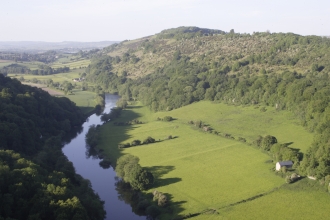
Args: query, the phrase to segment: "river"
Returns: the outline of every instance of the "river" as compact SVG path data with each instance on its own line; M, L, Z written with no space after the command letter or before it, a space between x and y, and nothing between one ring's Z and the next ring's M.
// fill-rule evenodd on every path
M114 220L127 219L129 220L146 219L146 216L139 216L133 213L130 205L118 199L118 193L115 186L116 180L115 178L116 174L112 168L108 169L104 169L99 166L100 159L90 158L86 158L86 149L85 136L90 126L94 124L97 125L102 123L99 116L92 114L83 125L83 131L79 134L67 144L63 148L63 152L73 164L77 173L86 179L89 179L95 192L99 194L100 198L105 202L104 207L107 213L106 220ZM105 94L105 107L104 112L109 113L111 109L116 106L116 102L120 98L117 95Z

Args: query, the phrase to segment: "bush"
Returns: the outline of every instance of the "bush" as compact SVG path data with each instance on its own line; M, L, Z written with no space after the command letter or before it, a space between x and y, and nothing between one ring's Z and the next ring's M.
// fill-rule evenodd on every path
M173 139L172 135L169 135L166 139L168 140Z
M127 144L118 144L118 149L128 148L132 145L129 143L125 143Z
M167 121L168 122L173 120L174 119L170 116L165 116L163 119L163 121Z
M246 139L241 137L238 137L238 140L242 142L246 142Z
M139 140L134 140L133 142L132 140L131 146L137 146L141 144L141 141Z
M166 195L161 192L158 192L156 189L153 193L154 197L153 196L153 201L157 201L158 206L164 207L165 206L168 204L168 200Z
M150 137L148 137L143 141L143 145L144 144L154 143L155 141L155 139L149 136Z
M300 177L298 174L294 173L290 175L287 175L285 179L286 183L292 183L298 180Z

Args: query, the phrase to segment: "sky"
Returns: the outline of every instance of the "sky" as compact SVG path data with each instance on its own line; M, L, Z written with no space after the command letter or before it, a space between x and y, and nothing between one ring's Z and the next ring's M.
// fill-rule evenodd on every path
M89 42L100 41L115 41L130 40L158 33L165 29L173 28L181 26L195 26L203 28L217 29L229 32L232 28L237 33L248 33L269 31L274 32L290 32L302 35L309 35L330 36L330 0L313 1L295 0L209 0L0 0L0 41L45 41L50 42L73 41Z

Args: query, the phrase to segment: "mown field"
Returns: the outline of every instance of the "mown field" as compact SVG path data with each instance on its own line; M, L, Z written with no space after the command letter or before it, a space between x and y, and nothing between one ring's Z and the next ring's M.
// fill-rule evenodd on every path
M110 123L103 126L100 147L112 161L124 154L131 154L140 157L140 164L153 172L157 178L155 186L151 191L156 189L169 195L172 203L175 207L174 213L180 215L199 212L209 208L214 209L222 213L225 206L262 194L266 194L285 184L283 179L273 173L274 164L268 162L271 158L259 150L240 142L200 131L188 125L187 120L202 120L211 125L214 129L231 134L235 137L240 136L251 140L258 135L265 135L270 134L276 136L280 143L293 142L292 146L300 145L304 151L312 141L312 135L299 126L289 113L282 111L273 113L270 109L265 112L261 112L253 107L237 107L220 104L214 104L210 102L200 102L169 112L152 113L145 107L136 105L124 110L121 117L118 121L127 121L137 118L145 124L129 126L115 126ZM117 147L118 143L126 143L138 139L142 141L149 136L159 141L153 144L138 146L119 151ZM171 122L156 121L157 117L162 117L169 115L177 119ZM219 217L221 215L204 215L195 217L199 219ZM316 197L310 197L306 194L302 194L304 198L313 202ZM170 214L164 214L161 219L171 219ZM240 217L230 217L231 211L226 209L230 220ZM171 140L163 140L170 135L177 137ZM301 208L310 208L297 206L295 212ZM275 198L270 197L269 203ZM281 203L274 203L280 207Z
M244 137L249 143L256 139L258 135L264 136L269 135L275 136L280 143L291 143L289 147L300 149L303 153L308 149L313 139L313 134L309 133L300 125L298 120L294 118L293 114L287 111L276 111L274 107L266 107L267 112L261 112L259 106L240 106L228 105L220 103L213 103L205 101L201 101L184 107L171 112L162 113L155 113L153 117L162 117L167 114L179 119L183 122L187 122L190 120L201 120L212 127L214 129L222 133L226 133L230 134L237 139L239 137Z
M61 73L49 75L39 75L21 74L8 74L9 77L14 78L18 78L22 77L26 80L30 80L35 79L42 81L47 81L45 80L51 79L55 82L59 82L68 81L73 83L72 79L81 77L79 75L79 71L71 71L73 72L65 73Z
M17 64L20 65L25 66L32 70L38 69L38 65L42 64L44 63L36 61L32 62L16 62L12 60L0 60L0 68L2 68L9 65L13 64Z
M65 66L70 68L71 69L76 69L83 68L87 67L90 63L90 60L86 59L87 60L71 61L61 62L57 61L59 62L54 62L51 66L51 67L57 69L55 68L65 67Z
M62 97L66 97L68 98L75 103L76 103L77 106L81 108L84 113L86 114L90 112L94 109L96 104L95 99L96 94L92 92L88 91L82 91L79 89L73 89L71 94L64 95L63 91L48 87L46 85L42 84L24 83L24 84L37 87L42 89L46 91L50 94L54 96Z

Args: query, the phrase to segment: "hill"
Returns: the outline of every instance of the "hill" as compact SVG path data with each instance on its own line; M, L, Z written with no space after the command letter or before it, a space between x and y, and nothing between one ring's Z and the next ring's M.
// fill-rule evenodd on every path
M125 153L140 156L142 165L150 166L150 170L159 173L158 168L165 168L158 177L169 177L162 183L156 182L156 187L169 192L169 197L175 201L174 213L182 213L189 218L188 207L196 214L201 213L203 208L212 213L229 209L237 204L246 209L251 208L250 204L260 204L258 198L267 195L262 201L270 201L278 196L282 197L296 189L308 200L306 192L313 187L320 191L327 191L330 178L330 134L329 105L330 85L329 81L330 63L328 57L330 53L330 39L316 36L301 36L291 33L263 33L245 34L235 33L233 29L228 33L217 30L210 30L191 27L182 27L166 30L156 35L112 45L102 51L108 55L95 58L86 69L86 80L95 84L104 92L115 92L122 96L122 103L139 101L151 111L164 115L178 115L173 124L178 134L178 138L172 141L173 145L160 138L170 131L170 127L148 120L146 125L131 126L121 129L117 128L101 135L104 139L111 134L113 143L106 146L104 141L102 147L113 161ZM241 161L251 164L245 156L263 158L246 152L248 145L252 145L270 156L270 163L285 160L294 160L293 169L275 172L290 182L299 175L312 177L318 181L314 185L307 180L295 183L293 187L281 186L280 190L268 188L258 194L250 195L237 193L234 189L221 190L227 183L221 179L221 174L232 177L230 173L240 182L239 176L245 175L244 169L238 167ZM115 151L112 146L118 143L121 149L126 146L136 145L136 139L146 133L160 139L156 146L144 146ZM237 140L244 143L232 145L223 140L216 141L213 136L194 134L187 130L187 124L179 125L181 118L188 120L189 124L200 129L224 138ZM203 199L199 196L210 191L215 191L222 195L230 191L237 200L225 202L211 196ZM144 121L148 112L138 112L140 107L135 107L135 117L125 117L126 122L135 118ZM198 183L209 188L199 194L193 186ZM276 215L270 209L264 210L263 215L271 218ZM223 105L216 108L209 105L209 101ZM239 162L234 158L228 161L229 155L239 155ZM295 122L281 116L291 114ZM312 133L314 137L312 142L310 135L305 135L306 130ZM237 211L226 216L237 216L241 212ZM218 166L220 170L217 174L212 165ZM221 168L228 164L229 173ZM169 207L163 214L174 212ZM207 183L201 183L200 179L210 179ZM299 212L301 206L297 205L294 212ZM249 181L252 174L241 181ZM264 117L272 111L273 117ZM195 172L188 174L190 166ZM225 185L216 187L218 182ZM225 158L221 157L231 150ZM205 202L209 199L215 203ZM257 173L262 171L255 168ZM247 168L246 172L253 171ZM223 200L231 196L227 195Z
M256 74L264 70L270 73L276 73L286 70L294 70L299 73L304 74L312 72L312 68L321 70L326 67L325 72L329 71L327 55L329 51L330 40L326 37L310 36L302 36L291 33L270 33L266 32L250 34L243 34L231 32L226 34L225 31L204 29L195 27L180 27L180 28L165 30L158 34L130 41L124 41L119 44L112 45L104 49L112 57L118 57L114 66L114 71L120 74L124 71L131 77L138 77L155 72L158 68L162 68L180 53L180 56L187 56L190 62L196 62L200 61L214 69L220 66L227 65L231 68L231 73L245 73L248 65L249 68L248 72ZM318 66L311 67L316 61Z

